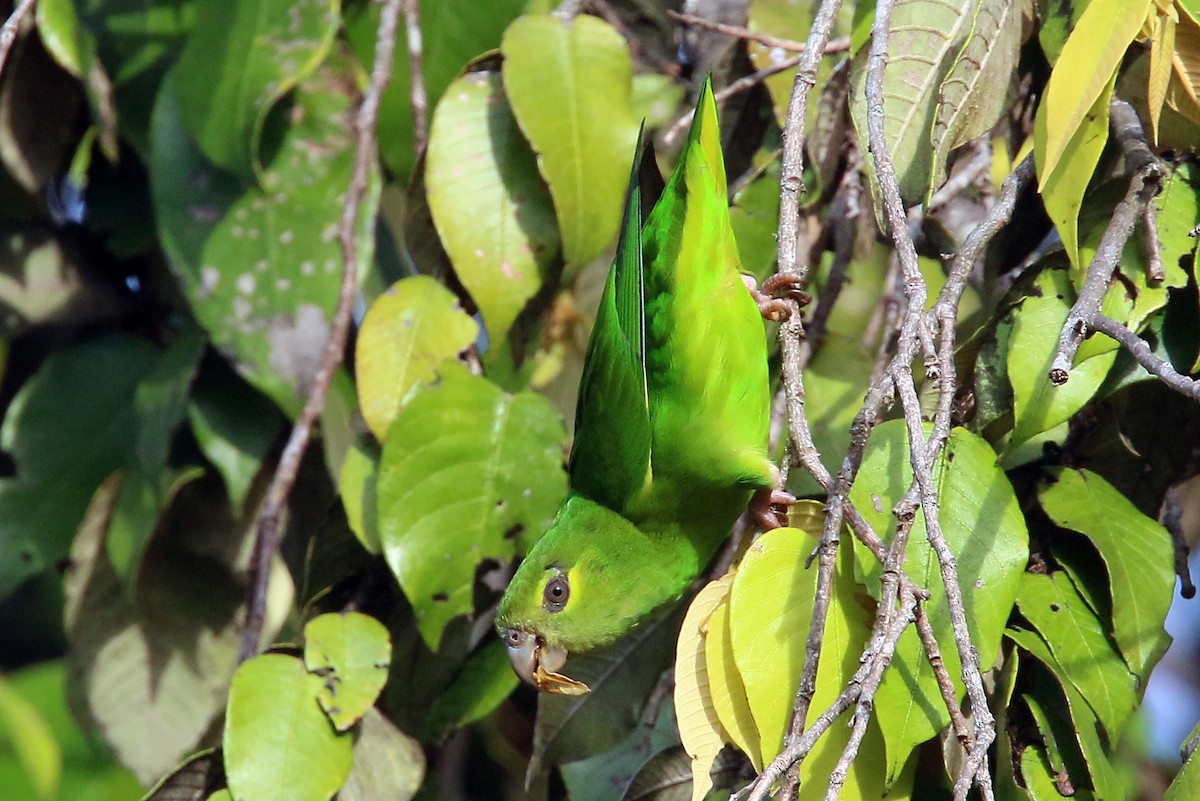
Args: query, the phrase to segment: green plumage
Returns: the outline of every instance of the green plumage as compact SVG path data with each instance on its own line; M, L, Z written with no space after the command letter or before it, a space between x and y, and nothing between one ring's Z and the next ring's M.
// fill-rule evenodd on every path
M502 631L526 632L548 647L574 652L611 642L656 608L678 597L710 558L755 490L772 488L773 476L766 452L769 405L768 369L762 316L740 277L740 263L729 220L726 183L711 87L705 86L680 160L643 226L638 142L621 237L589 344L576 415L576 434L569 465L571 493L552 526L521 564L501 603L497 624ZM561 610L547 609L545 587L555 576L566 576L570 596Z

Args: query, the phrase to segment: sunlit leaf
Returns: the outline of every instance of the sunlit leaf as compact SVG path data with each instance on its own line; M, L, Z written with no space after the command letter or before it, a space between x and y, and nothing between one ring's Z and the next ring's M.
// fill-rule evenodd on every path
M6 751L11 750L24 770L36 799L51 799L57 796L59 785L62 779L63 759L62 751L50 727L34 705L20 694L8 681L0 676L0 741L7 745Z
M1159 523L1145 515L1099 475L1085 470L1059 469L1054 472L1054 481L1039 488L1039 498L1043 508L1054 523L1085 535L1096 546L1108 570L1112 597L1113 635L1131 672L1144 682L1171 640L1162 628L1174 587L1174 551L1169 534Z
M969 628L982 665L994 663L1028 556L1028 536L1017 498L990 445L962 428L955 428L934 468L933 476L939 499L939 521L948 546L955 556ZM876 695L876 709L887 746L888 781L899 774L914 746L935 736L951 721L916 629L909 628L898 642L893 662ZM873 431L850 499L887 542L897 528L891 512L913 481L906 422L897 420L882 424ZM938 560L930 546L923 511L918 511L909 535L904 571L931 594L925 605L947 671L953 680L959 699L966 694L961 682L961 665ZM863 546L856 547L857 567L871 593L878 595L883 565Z
M558 235L550 193L540 177L534 155L512 116L498 73L469 73L452 83L433 115L425 176L429 205L439 234L458 276L481 310L491 342L502 341L516 316L541 286L545 272L558 251Z
M758 771L764 764L761 739L751 711L744 683L735 663L734 650L729 628L730 606L727 601L718 605L708 619L708 629L705 639L705 665L709 680L710 693L713 709L725 733L733 744L747 756Z
M570 266L579 269L610 246L616 236L626 183L626 172L639 128L630 105L631 59L623 36L599 18L581 15L568 22L550 15L531 15L516 20L506 31L502 42L504 86L512 111L538 157L539 167L549 186L558 220L564 256Z
M413 276L397 282L371 306L362 324L356 347L357 387L364 417L377 438L382 441L408 395L416 386L432 381L437 374L437 366L463 352L476 338L478 326L462 309L453 293L429 276Z
M430 710L426 729L431 738L437 740L454 730L467 725L488 715L506 699L519 684L519 680L509 661L506 647L500 638L487 640L466 659L454 680L435 700Z
M374 618L360 613L352 612L346 614L330 613L321 615L308 622L304 629L305 648L304 661L307 669L324 680L324 685L317 700L338 731L344 732L360 719L373 704L386 681L391 658L391 642L386 628Z
M343 784L351 772L353 739L349 734L339 734L316 701L324 680L307 671L300 660L281 654L264 654L243 663L237 670L229 694L223 743L226 772L230 790L234 797L270 801L327 801Z
M544 530L565 495L561 424L545 399L532 393L506 394L485 379L470 375L457 365L445 365L440 383L422 390L407 403L391 427L384 445L377 486L380 535L387 560L414 608L422 635L433 649L451 617L472 612L472 587L476 566L485 559L510 561Z

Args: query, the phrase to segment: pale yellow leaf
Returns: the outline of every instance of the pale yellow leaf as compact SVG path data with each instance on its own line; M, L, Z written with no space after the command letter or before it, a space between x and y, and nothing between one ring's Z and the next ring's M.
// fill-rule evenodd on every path
M1155 16L1155 29L1151 44L1149 79L1147 93L1152 140L1157 143L1159 121L1172 71L1175 42L1176 20L1170 15L1160 14Z
M717 754L729 739L723 728L713 703L705 654L705 644L708 622L713 613L727 598L733 577L732 571L701 589L692 602L682 624L676 650L674 700L676 718L681 742L692 761L692 801L700 801L712 787L710 772Z
M1069 146L1073 137L1113 78L1128 46L1140 32L1152 0L1092 0L1067 40L1051 74L1042 104L1046 109L1045 175L1052 173Z
M749 758L757 771L762 770L764 764L759 735L751 714L744 685L736 667L729 627L730 608L728 603L721 603L709 618L705 645L705 660L710 686L710 699L724 731L732 742Z

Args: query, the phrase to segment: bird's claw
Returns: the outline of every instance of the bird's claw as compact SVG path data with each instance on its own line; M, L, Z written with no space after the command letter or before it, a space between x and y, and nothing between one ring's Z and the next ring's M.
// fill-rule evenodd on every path
M811 297L803 288L806 282L798 276L777 273L767 278L760 288L752 276L743 274L742 279L759 308L760 312L765 319L777 322L782 322L790 317L792 307L788 300L793 301L800 309L811 302Z
M776 489L758 489L750 501L749 508L750 515L761 527L765 532L787 525L788 508L797 502L797 498L787 491Z

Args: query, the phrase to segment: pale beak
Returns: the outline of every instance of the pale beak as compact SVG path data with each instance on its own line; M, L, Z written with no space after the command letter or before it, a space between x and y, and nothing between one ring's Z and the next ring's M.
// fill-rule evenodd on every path
M587 685L557 672L565 663L567 655L566 648L546 646L537 635L518 629L509 629L504 636L510 661L516 674L524 681L545 692L568 695L581 695L591 691Z

